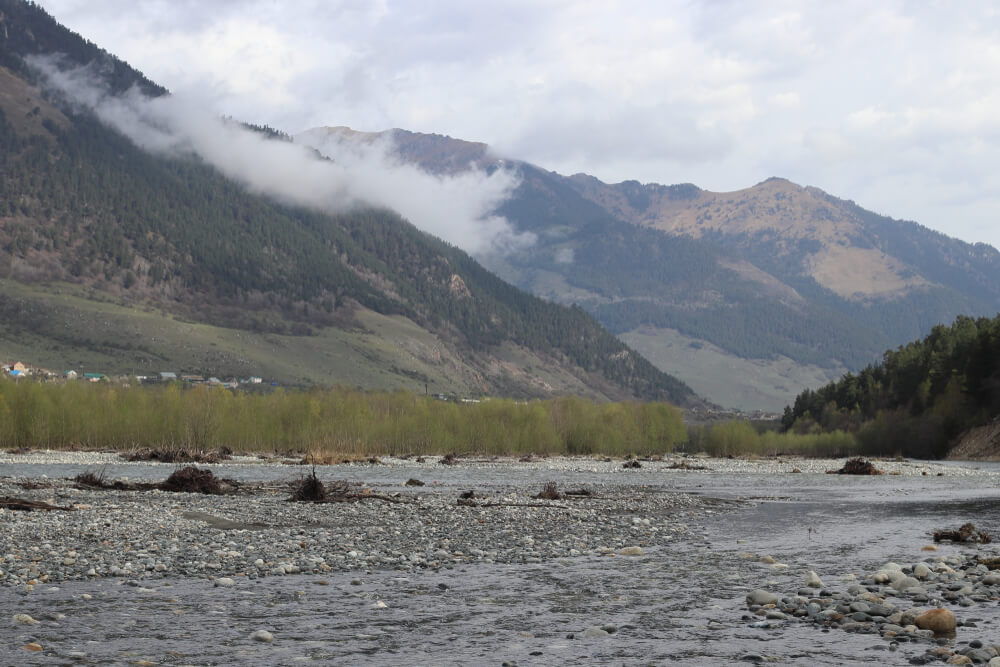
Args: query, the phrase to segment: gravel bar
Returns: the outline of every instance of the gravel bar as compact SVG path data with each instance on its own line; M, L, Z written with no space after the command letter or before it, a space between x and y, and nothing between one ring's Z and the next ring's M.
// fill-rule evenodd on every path
M0 509L0 584L30 589L42 583L109 577L138 578L189 576L223 579L390 568L408 571L449 566L462 562L531 563L568 556L641 554L644 547L665 545L688 536L688 524L736 504L683 493L670 493L629 485L589 485L590 496L547 501L533 498L539 490L497 487L478 491L475 499L462 506L454 489L410 487L393 489L356 487L361 500L318 504L290 502L288 484L248 484L236 495L81 489L69 480L45 480L40 488L30 488L39 481L0 477L0 495L44 502L73 510L31 511Z

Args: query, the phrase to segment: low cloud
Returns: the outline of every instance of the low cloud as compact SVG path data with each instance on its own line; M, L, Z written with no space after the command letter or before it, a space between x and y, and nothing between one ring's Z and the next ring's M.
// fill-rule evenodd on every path
M140 147L154 153L171 156L195 155L253 192L332 213L368 206L391 208L419 228L473 254L507 251L533 243L533 236L516 233L506 219L493 213L518 184L518 175L504 168L488 172L473 168L454 175L433 175L393 158L393 145L387 141L351 146L331 141L314 147L271 138L205 111L200 104L174 96L151 98L134 89L122 95L111 95L90 67L62 68L57 57L32 57L28 63L43 76L46 87L77 108L91 111L104 123L122 133Z
M396 157L393 133L384 133L376 138L366 134L360 140L347 133L326 131L322 128L302 133L296 137L296 142L314 149L352 175L355 193L367 201L375 201L402 214L421 229L475 254L494 252L506 253L533 243L536 237L530 233L517 233L505 218L491 213L510 196L520 179L509 169L496 169L491 174L471 164L460 172L444 175L429 173Z
M563 247L556 250L554 257L555 262L558 264L572 264L575 260L575 253L573 248Z

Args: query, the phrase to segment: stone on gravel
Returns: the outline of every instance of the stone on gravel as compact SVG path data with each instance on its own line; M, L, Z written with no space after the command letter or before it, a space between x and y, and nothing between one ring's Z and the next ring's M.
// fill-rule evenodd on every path
M964 654L971 659L973 663L982 664L987 664L995 654L985 649L979 648L975 648Z
M619 551L619 555L628 556L640 556L644 554L642 548L638 546L631 546L623 548Z
M932 631L935 635L950 634L955 632L956 624L956 619L954 613L947 609L941 608L936 608L924 612L916 617L914 624L919 628Z
M920 582L915 578L907 576L902 577L894 580L891 585L893 589L902 592L911 589L920 588Z
M593 638L606 637L610 636L610 633L603 629L597 626L591 626L586 629L583 633L583 637Z
M214 584L217 587L231 587L235 586L235 582L232 578L226 577L223 577L215 579Z
M777 604L779 597L775 594L762 589L757 589L748 594L746 598L748 603L758 605Z
M274 637L269 631L263 630L257 630L251 634L249 638L254 641L265 643L269 643L274 641Z

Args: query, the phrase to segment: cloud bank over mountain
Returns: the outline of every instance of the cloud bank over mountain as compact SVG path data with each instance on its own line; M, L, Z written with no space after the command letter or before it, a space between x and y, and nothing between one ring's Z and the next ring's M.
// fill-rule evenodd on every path
M123 0L39 0L46 10L177 93L198 92L215 113L261 122L294 134L309 127L340 125L371 131L395 127L485 142L503 154L567 174L586 172L609 182L693 183L712 191L736 191L774 175L815 186L885 214L913 220L962 239L1000 244L1000 174L993 167L1000 158L1000 91L999 13L992 2L959 3L780 0L769 2L642 0L626 3L555 0L513 0L499 3L300 0L292 10L270 0L219 0L208 13L196 0L136 3Z
M112 95L90 68L61 68L57 57L34 57L29 62L43 77L45 86L76 107L86 109L147 151L172 156L195 155L252 191L290 203L334 213L362 206L386 207L397 212L419 228L471 253L502 252L533 242L531 235L515 234L506 220L492 213L519 183L516 174L506 169L466 171L455 175L432 175L392 158L392 145L384 141L363 145L326 140L312 147L274 138L209 112L196 99L173 95L149 98L134 88L123 95Z

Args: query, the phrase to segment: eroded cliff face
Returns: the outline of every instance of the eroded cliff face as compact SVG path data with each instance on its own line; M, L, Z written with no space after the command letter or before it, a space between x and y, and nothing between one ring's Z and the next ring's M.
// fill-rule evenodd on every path
M950 460L969 460L1000 461L1000 415L989 424L971 429L961 436L946 458Z

